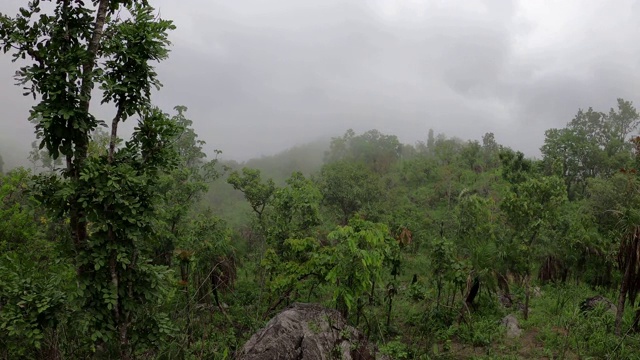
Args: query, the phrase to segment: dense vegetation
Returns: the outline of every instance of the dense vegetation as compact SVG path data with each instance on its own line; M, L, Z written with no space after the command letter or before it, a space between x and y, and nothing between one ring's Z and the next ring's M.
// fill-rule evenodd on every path
M0 358L182 358L231 359L251 334L282 308L295 301L321 303L337 309L395 359L524 357L535 358L633 358L640 350L638 294L640 279L640 137L635 137L640 118L632 103L621 99L610 111L581 110L561 129L548 129L539 161L499 144L490 132L479 141L465 141L428 132L425 141L411 146L373 129L360 135L350 130L324 147L316 144L243 164L208 159L182 105L171 115L151 105L150 92L159 85L151 62L166 58L171 22L157 17L145 1L99 0L94 9L79 1L56 1L54 13L46 14L34 0L15 17L0 16L0 40L4 50L24 62L16 77L36 102L30 117L40 141L29 156L33 168L0 169ZM600 306L587 312L580 302L597 293L613 299L617 306L615 315ZM507 314L516 314L525 332L520 338L507 338L499 320ZM116 110L108 134L90 110L99 104L110 104ZM118 125L127 120L138 122L128 141L119 138Z

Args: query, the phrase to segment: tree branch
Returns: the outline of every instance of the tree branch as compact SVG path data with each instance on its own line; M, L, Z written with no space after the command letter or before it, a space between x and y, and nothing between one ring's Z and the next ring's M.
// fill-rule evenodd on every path
M122 106L118 106L117 114L112 120L110 140L109 144L108 161L110 164L113 163L113 159L115 151L115 148L117 140L117 135L118 125L121 120L124 111Z
M100 42L104 32L104 27L109 4L109 0L100 0L96 16L92 37L88 46L88 51L91 57L83 64L82 68L83 78L81 86L81 93L84 110L88 112L89 109L90 97L92 86L91 72L92 72L96 62L97 53L99 48Z

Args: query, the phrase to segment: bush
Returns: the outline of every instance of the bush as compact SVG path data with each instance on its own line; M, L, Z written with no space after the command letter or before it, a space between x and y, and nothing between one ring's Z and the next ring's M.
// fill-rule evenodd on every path
M60 321L62 310L67 297L64 291L64 284L69 282L64 277L70 273L62 267L58 269L44 269L29 259L20 257L14 253L10 253L3 256L0 260L0 357L9 358L39 358L38 353L42 347L46 331L53 330Z

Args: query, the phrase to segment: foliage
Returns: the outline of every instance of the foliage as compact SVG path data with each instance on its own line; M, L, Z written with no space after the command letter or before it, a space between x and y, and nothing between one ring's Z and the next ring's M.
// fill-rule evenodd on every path
M399 340L392 340L383 345L380 349L381 353L388 355L394 359L403 360L411 358L411 351L408 345Z
M327 281L333 285L333 298L337 306L346 317L363 299L362 298L371 288L372 284L381 280L385 259L393 257L398 245L388 234L388 230L384 224L373 223L357 218L352 218L347 226L341 226L329 234L329 240L334 241L336 245L332 248L331 257L332 266L326 277Z
M500 260L498 244L505 234L501 229L501 219L496 216L499 207L492 198L484 198L476 194L462 193L455 212L458 224L457 237L458 253L468 261L476 276L480 278L484 286L495 290L496 282L495 273L505 273L504 262Z
M178 131L172 142L172 146L177 162L176 167L167 172L159 174L158 191L162 198L162 204L158 205L156 213L156 225L159 229L160 234L156 243L154 261L159 264L170 265L177 242L190 231L189 224L187 217L194 212L194 208L201 200L208 189L209 184L221 176L217 166L217 159L206 161L206 156L201 147L206 143L199 139L192 127L192 121L187 119L185 115L187 108L183 106L175 106L177 113L169 120L176 126Z
M263 183L260 171L255 169L243 168L242 171L242 175L236 171L230 173L227 182L233 186L237 190L241 191L250 205L257 217L260 228L263 233L266 231L263 214L275 190L275 184L270 178Z
M0 322L0 357L8 357L14 355L23 358L41 358L50 352L55 353L59 350L47 343L46 337L55 336L57 325L66 319L66 306L69 296L68 285L73 279L72 267L59 257L60 245L56 242L67 240L66 227L47 216L30 193L32 175L28 170L17 168L0 177L0 246Z
M602 176L609 177L619 169L627 166L631 160L631 144L627 141L629 136L637 127L640 122L640 116L631 102L619 98L617 110L611 109L609 113L599 112L590 108L585 111L579 110L573 120L568 123L566 128L547 130L544 144L541 149L547 169L563 177L570 198L584 196L588 179Z
M273 294L279 294L278 303L287 298L291 297L295 298L296 294L308 293L308 297L310 297L314 288L320 284L325 283L325 279L327 272L330 267L330 255L326 253L327 248L323 248L319 242L313 238L305 238L297 239L287 239L283 245L284 252L280 255L272 248L267 249L263 260L261 264L265 270L271 277L268 283L270 289Z
M451 291L454 297L456 291L461 290L462 284L466 283L467 275L466 263L458 260L456 256L456 249L453 242L443 237L432 242L432 251L433 262L432 266L433 276L437 291L437 295L436 302L439 307L441 299L441 293L445 284L449 283L452 287Z
M282 253L284 242L289 239L298 239L313 236L313 231L320 223L319 204L320 206L321 196L320 192L314 184L303 176L302 173L296 172L286 181L287 185L274 191L272 202L272 211L269 218L267 234L269 244L275 248L278 253Z
M29 243L40 235L40 229L36 226L32 225L37 218L37 214L33 207L29 206L32 200L27 194L30 180L30 172L24 169L16 169L5 175L0 175L0 250L5 251L18 251L25 252L29 247Z
M501 155L503 163L503 176L511 185L500 206L511 229L511 237L518 244L511 250L522 255L516 257L524 256L522 265L529 266L532 259L535 241L550 239L549 232L560 208L566 200L566 193L560 178L555 176L541 176L535 173L534 164L524 159L521 153L514 154L504 151ZM515 268L510 269L525 275L529 274L530 270L514 264Z
M46 267L24 256L19 255L14 251L4 253L0 263L0 355L4 357L37 358L41 357L46 333L54 329L64 316L65 304L68 300L65 290L71 274L70 269L63 264L52 264Z
M82 194L78 199L89 223L89 241L81 247L76 247L76 261L80 275L78 294L83 300L82 306L85 310L81 326L86 327L92 341L111 343L124 337L127 347L129 336L133 346L143 346L155 343L172 329L165 316L157 312L167 292L169 274L165 268L150 264L148 244L157 236L154 225L154 207L158 202L158 170L176 163L170 151L162 147L177 135L177 127L158 110L152 110L142 120L129 142L114 154L114 161L110 162L107 156L87 158L78 181L71 182L45 178L41 184L40 199L51 208L56 208L63 212L69 211L67 196L73 193ZM129 327L135 332L128 336Z
M146 242L153 237L152 216L157 196L157 173L175 165L174 151L170 145L177 133L177 126L150 105L150 89L160 85L151 62L167 58L167 32L175 27L170 22L156 17L146 2L100 0L95 8L80 2L57 2L53 14L43 14L39 1L32 1L13 18L2 16L0 26L0 38L4 52L13 51L14 59L28 59L28 63L17 72L17 79L38 102L31 110L41 148L45 147L54 160L64 155L67 166L62 180L54 174L40 178L39 197L43 204L61 216L69 216L74 242L74 253L78 277L77 295L81 298L82 315L79 322L93 344L109 344L123 358L128 358L143 347L156 343L170 328L165 317L155 312L166 294L167 269L151 265L147 259ZM109 150L105 155L88 158L88 146L92 132L103 123L90 113L91 91L96 83L102 89L102 103L115 104L116 114L112 121ZM137 114L141 118L131 140L116 151L118 124ZM127 12L128 18L119 17L121 9Z
M371 130L366 132L361 135L356 135L354 131L350 129L341 137L333 138L331 142L330 149L325 155L325 161L328 163L339 161L346 161L360 163L364 165L374 172L380 174L386 173L390 169L392 164L400 158L402 146L395 135L385 135L376 130Z
M340 220L341 224L346 225L351 217L356 213L360 212L369 218L375 219L377 211L377 207L381 193L381 189L378 184L378 180L373 173L360 163L344 161L338 161L324 165L320 173L319 186L323 196L323 202L333 210L334 216Z

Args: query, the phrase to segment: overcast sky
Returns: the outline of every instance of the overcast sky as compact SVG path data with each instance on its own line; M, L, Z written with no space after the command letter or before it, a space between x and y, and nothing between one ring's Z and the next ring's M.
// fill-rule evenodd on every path
M564 126L581 107L607 111L619 97L637 102L640 89L640 4L632 0L484 0L269 0L151 0L165 18L174 20L177 28L171 35L173 46L169 59L157 67L164 87L154 98L155 103L168 111L176 105L185 105L200 137L208 143L207 150L222 149L225 157L240 160L273 153L321 137L342 135L349 127L359 132L375 128L384 133L397 135L406 144L426 139L428 129L465 139L480 139L485 132L495 132L497 141L536 157L547 128ZM16 69L7 55L0 55L0 152L10 166L27 155L34 128L26 120L32 99L23 97L12 77ZM26 0L1 0L0 12L13 15Z

